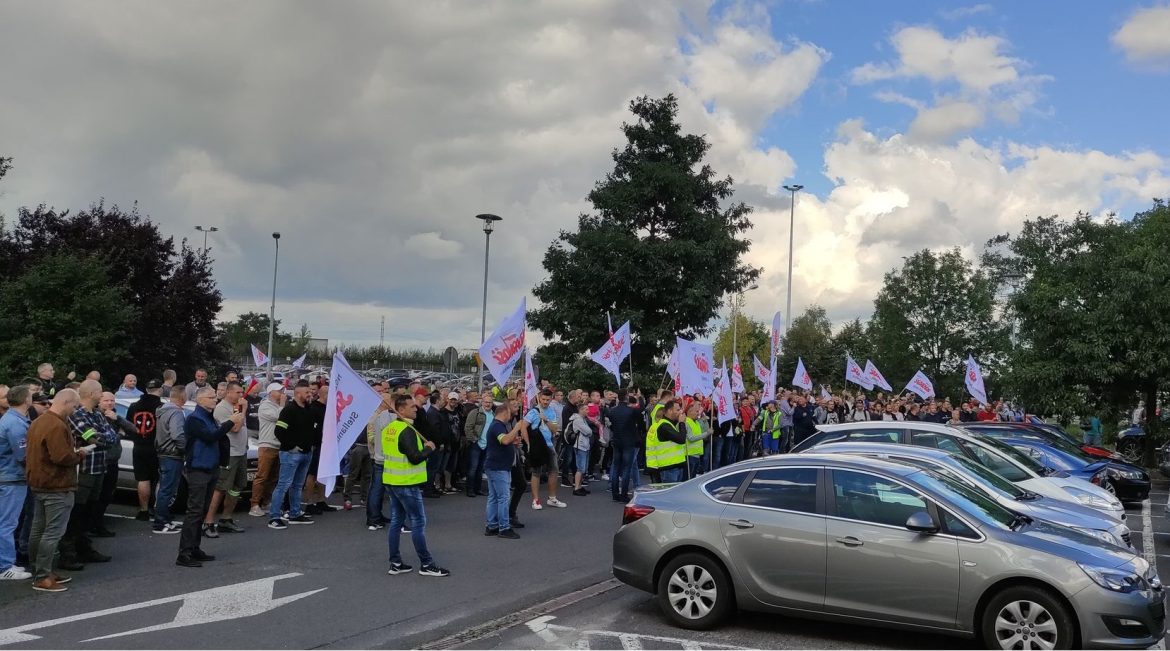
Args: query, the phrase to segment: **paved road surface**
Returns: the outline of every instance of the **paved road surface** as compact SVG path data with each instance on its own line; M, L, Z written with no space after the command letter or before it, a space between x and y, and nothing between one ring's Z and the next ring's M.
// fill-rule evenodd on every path
M145 525L124 517L110 520L119 536L99 542L115 561L78 572L69 592L57 595L35 593L25 584L0 584L0 648L398 648L424 646L431 648L716 649L728 648L973 648L973 642L935 636L743 613L715 632L692 633L673 628L662 618L652 597L617 583L610 577L610 541L621 513L595 483L596 495L569 499L569 509L533 512L522 502L521 517L528 525L517 542L482 537L482 498L472 500L460 495L427 501L431 549L453 574L449 579L386 575L386 532L366 532L362 510L319 516L317 525L270 531L259 518L237 517L249 531L206 542L205 549L221 558L199 570L173 566L178 536L153 536ZM1162 576L1170 576L1170 553L1160 554L1170 541L1166 481L1160 481L1149 505L1129 507L1135 547L1157 560ZM111 511L129 517L134 507L118 503ZM417 565L408 541L404 540L408 562ZM1153 535L1143 535L1144 521Z

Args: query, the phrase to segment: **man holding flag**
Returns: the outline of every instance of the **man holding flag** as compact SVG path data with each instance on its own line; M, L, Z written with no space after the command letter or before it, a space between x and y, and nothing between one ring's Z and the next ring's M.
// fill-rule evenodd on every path
M435 443L424 440L414 426L415 419L419 417L417 404L410 396L398 396L393 403L397 418L382 431L381 439L385 460L382 482L388 486L391 502L391 514L388 535L390 567L387 574L394 575L412 572L413 567L403 562L400 550L400 538L404 524L409 524L412 541L421 565L420 576L447 577L451 572L438 566L428 549L425 533L426 521L422 491L427 482L426 459L435 451Z

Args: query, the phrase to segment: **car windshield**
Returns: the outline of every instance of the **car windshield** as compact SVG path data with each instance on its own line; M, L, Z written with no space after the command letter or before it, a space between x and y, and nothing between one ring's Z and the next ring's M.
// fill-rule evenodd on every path
M1054 448L1069 455L1090 463L1095 462L1094 458L1086 453L1077 446L1070 443L1061 437L1057 436L1044 439L1045 443Z
M1017 499L1027 494L1010 481L993 471L964 457L955 457L955 461L969 473L975 476L995 490L1013 499Z
M1040 476L1046 476L1048 473L1048 469L1037 461L1013 447L991 437L980 437L979 442L987 445Z
M990 497L940 473L930 470L923 470L909 477L924 487L944 497L963 513L978 520L983 524L1004 530L1010 530L1018 515L1005 508Z

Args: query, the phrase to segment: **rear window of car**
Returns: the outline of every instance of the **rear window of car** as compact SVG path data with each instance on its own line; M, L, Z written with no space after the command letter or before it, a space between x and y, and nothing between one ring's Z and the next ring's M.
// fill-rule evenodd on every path
M737 472L728 474L709 481L703 485L703 489L709 496L718 501L723 502L731 502L739 488L747 476L748 472Z
M758 471L745 491L742 504L807 513L817 513L817 484L818 470L814 468L781 468L779 469L767 469Z

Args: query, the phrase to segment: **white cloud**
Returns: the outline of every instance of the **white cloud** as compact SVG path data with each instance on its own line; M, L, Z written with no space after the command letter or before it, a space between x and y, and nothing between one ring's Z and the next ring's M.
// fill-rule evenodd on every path
M1129 61L1139 63L1170 63L1170 5L1143 8L1135 11L1112 36L1111 41L1124 52Z
M919 111L909 128L909 135L914 138L932 141L945 141L960 133L966 132L981 125L984 120L984 113L982 108L970 102L957 101L945 103Z
M994 8L989 4L978 4L970 6L961 7L951 10L941 10L938 15L947 20L958 20L972 17L980 14L993 12Z
M440 233L431 231L413 235L406 239L405 246L409 252L428 260L442 260L454 258L464 249L461 242L444 239Z

